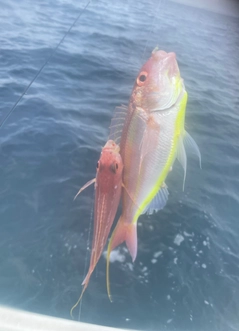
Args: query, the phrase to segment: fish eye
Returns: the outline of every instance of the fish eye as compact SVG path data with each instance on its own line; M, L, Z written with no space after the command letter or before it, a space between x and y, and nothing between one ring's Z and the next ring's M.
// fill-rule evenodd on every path
M98 160L96 168L98 169L99 167L99 162Z
M139 80L142 82L144 82L146 79L147 78L146 75L142 74L141 76L140 74Z
M148 73L144 71L142 72L141 72L137 79L137 84L140 86L142 86L146 80L147 78Z
M116 170L118 170L118 165L116 162L114 165L114 163L110 165L110 170L114 173L116 173Z

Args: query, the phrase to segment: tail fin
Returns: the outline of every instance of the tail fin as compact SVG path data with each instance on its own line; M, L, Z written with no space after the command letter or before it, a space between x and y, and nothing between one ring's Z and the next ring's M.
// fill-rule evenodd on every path
M121 216L114 230L108 245L107 254L106 278L108 296L111 302L112 302L112 300L110 292L109 269L109 264L110 254L112 250L125 241L133 261L133 263L135 259L137 254L137 223L126 223Z
M87 287L91 276L92 272L89 270L82 284L84 286L82 290L81 294L78 300L73 306L70 311L70 314L73 320L74 317L73 316L73 310L77 307L80 302Z

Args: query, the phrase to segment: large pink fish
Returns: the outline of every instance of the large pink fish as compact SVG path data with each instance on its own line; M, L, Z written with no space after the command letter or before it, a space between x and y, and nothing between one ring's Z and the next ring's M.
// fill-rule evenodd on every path
M118 108L112 121L110 138L120 143L120 150L124 166L123 179L125 187L122 192L122 214L113 233L108 246L107 259L107 290L110 298L109 279L109 257L112 249L125 241L134 262L137 254L137 221L139 216L146 212L151 213L164 207L169 197L165 180L176 158L183 165L185 182L187 159L184 144L188 145L198 156L201 163L200 153L196 144L189 134L184 130L185 113L187 101L187 95L174 53L167 53L163 51L154 50L151 56L141 69L136 79L128 106Z
M105 245L112 225L115 217L120 200L122 187L122 177L123 165L121 156L119 153L120 148L113 140L109 140L103 148L101 154L100 158L97 164L97 169L96 178L86 183L77 194L76 197L87 187L93 183L95 183L95 193L94 216L94 230L91 254L90 264L88 272L82 284L84 286L80 297L76 304L71 308L71 316L73 310L79 303L88 285L90 278L101 255Z

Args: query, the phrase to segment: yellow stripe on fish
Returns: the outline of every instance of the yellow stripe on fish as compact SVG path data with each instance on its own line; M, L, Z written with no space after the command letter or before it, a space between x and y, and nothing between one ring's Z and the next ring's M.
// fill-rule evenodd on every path
M177 117L175 125L175 132L173 140L172 148L167 162L155 185L152 190L147 197L139 207L133 218L133 223L137 223L138 217L144 212L145 208L152 200L157 193L164 182L166 178L175 159L176 154L177 144L179 137L184 134L184 125L185 113L187 101L187 92L185 91L183 98L181 102L180 110Z

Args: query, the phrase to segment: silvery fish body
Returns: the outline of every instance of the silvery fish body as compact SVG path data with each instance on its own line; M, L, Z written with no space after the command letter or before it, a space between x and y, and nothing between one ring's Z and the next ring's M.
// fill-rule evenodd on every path
M119 107L116 111L115 116L112 121L110 138L120 141L121 154L124 166L123 177L123 182L126 189L122 189L122 214L112 235L108 248L108 259L111 250L125 241L133 260L137 257L137 221L139 216L146 212L151 213L164 207L167 201L168 193L165 180L177 157L184 170L184 180L185 182L187 160L184 143L193 148L200 158L200 152L195 142L184 129L185 112L187 101L187 94L178 67L175 54L162 51L153 51L152 56L141 69L134 86L128 107ZM107 265L107 278L108 276L108 263Z

